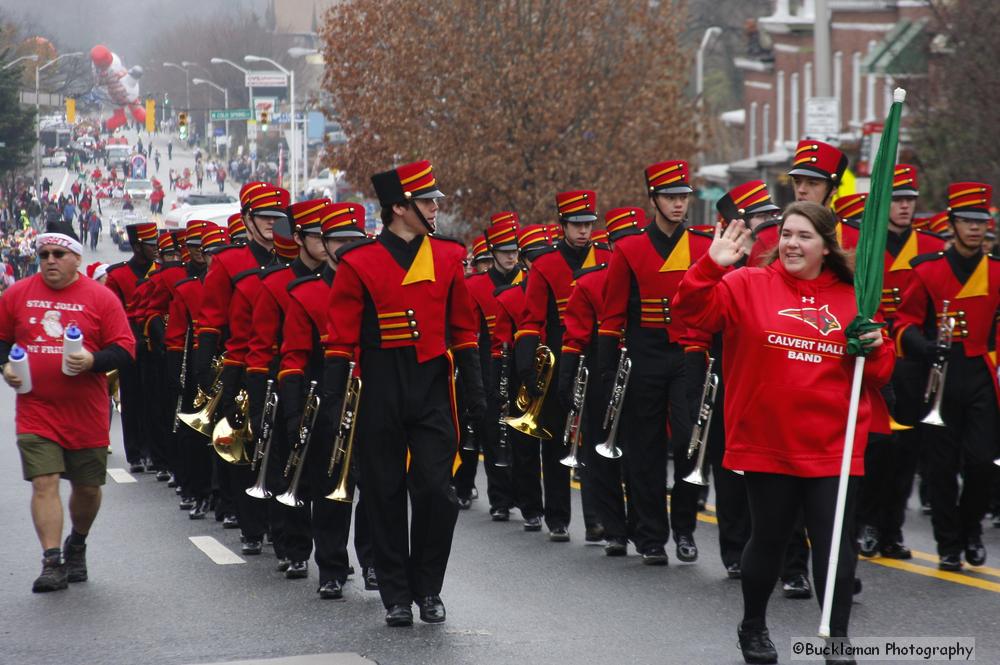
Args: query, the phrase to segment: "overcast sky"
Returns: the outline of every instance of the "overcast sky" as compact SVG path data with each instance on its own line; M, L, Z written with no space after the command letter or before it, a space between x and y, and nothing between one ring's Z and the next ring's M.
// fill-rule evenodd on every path
M179 19L195 12L206 15L243 8L254 10L262 14L267 5L267 0L0 0L0 11L16 21L26 20L28 27L54 36L61 51L86 50L101 42L120 55L128 67L141 57L144 47L152 32L169 26Z

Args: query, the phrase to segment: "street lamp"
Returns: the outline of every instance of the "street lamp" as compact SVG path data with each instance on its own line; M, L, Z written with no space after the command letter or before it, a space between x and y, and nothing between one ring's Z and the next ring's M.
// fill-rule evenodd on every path
M35 164L35 181L37 190L40 177L41 166L40 161L40 106L39 102L40 88L40 71L54 64L63 58L83 56L81 51L62 54L40 66L35 69L35 93L36 127Z
M170 62L164 62L163 67L172 67L180 70L184 72L186 79L186 110L190 111L190 76L186 67Z
M704 55L716 37L723 31L718 26L711 26L706 29L696 54L696 69L695 90L697 109L697 129L699 144L698 158L699 166L704 166L704 153L701 149L703 138L703 112L704 104L703 100L704 84ZM707 219L711 214L707 207L709 202L705 201L706 208L705 213Z
M239 70L244 76L246 81L249 70L225 58L214 57L209 60L213 64L227 64ZM254 121L256 121L256 109L253 94L253 86L248 85L248 104ZM256 144L252 141L251 148L251 154L253 158L251 160L251 166L252 172L256 172Z
M268 58L254 55L244 55L244 61L249 63L260 62L265 62L270 64L289 77L289 95L291 126L292 130L291 134L292 138L290 149L290 165L292 184L291 197L294 201L298 192L297 153L297 146L295 124L295 104L294 71L285 68L273 60Z
M21 56L6 64L0 69L6 70L19 62L23 60L31 60L37 62L40 57L36 54Z
M289 55L294 58L298 58L316 54L320 52L314 48L294 47L290 47L287 51Z
M308 182L309 165L308 154L308 139L307 118L305 113L303 113L302 125L303 131L302 152L303 180ZM318 54L320 51L314 48L292 47L287 50L290 57L295 58L302 58ZM293 129L294 127L294 118L293 120Z
M228 90L213 82L205 79L195 78L191 81L197 85L204 84L222 92L224 96L224 108L228 111L229 107L228 96ZM226 147L226 163L227 169L229 165L230 149L229 145L230 141L228 112L225 121Z

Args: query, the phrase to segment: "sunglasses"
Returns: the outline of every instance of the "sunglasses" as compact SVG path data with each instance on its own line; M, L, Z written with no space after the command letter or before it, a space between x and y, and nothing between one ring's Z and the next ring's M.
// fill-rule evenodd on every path
M44 250L39 252L38 253L38 257L43 260L47 260L51 256L56 259L61 259L65 257L69 252L66 250Z

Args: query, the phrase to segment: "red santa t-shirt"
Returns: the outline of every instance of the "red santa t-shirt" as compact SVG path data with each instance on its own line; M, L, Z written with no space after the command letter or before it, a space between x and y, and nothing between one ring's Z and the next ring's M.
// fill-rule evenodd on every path
M122 306L111 290L82 274L65 289L55 290L46 285L40 273L12 285L0 298L0 340L17 344L27 351L33 387L29 393L16 395L16 433L42 436L72 450L109 446L109 403L105 373L87 371L75 376L62 374L63 335L66 328L74 324L83 331L85 348L93 353L116 343L134 356L135 342Z

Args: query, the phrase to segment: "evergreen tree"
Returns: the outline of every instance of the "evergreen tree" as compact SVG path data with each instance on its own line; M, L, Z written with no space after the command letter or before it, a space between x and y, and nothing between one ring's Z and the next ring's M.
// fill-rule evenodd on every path
M19 98L19 91L22 78L22 68L20 64L6 69L0 68L0 109L4 109L0 114L0 177L9 174L29 164L35 143L35 108L21 106ZM9 61L8 53L0 62Z

